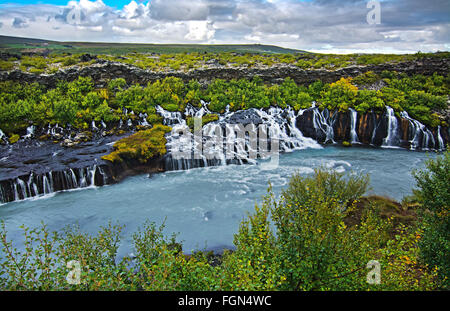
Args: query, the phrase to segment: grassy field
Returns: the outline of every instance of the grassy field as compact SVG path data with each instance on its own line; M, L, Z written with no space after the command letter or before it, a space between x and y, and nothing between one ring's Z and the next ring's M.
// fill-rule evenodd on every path
M143 44L121 43L107 43L85 42L59 42L47 40L24 38L5 36L0 36L0 52L19 53L26 49L45 48L50 50L55 53L69 53L76 54L83 53L98 54L121 55L135 52L140 53L155 53L162 54L185 53L195 52L204 53L218 53L225 52L248 53L259 54L263 53L276 54L284 54L305 53L305 51L284 48L276 46L255 44L253 45L214 45L192 44Z

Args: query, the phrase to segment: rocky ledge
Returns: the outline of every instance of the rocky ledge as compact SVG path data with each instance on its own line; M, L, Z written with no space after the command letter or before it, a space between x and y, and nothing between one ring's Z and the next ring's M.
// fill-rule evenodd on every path
M354 77L369 71L380 73L385 70L405 73L409 75L418 74L431 75L435 73L446 76L450 70L450 58L427 57L419 60L397 63L386 63L377 65L359 66L352 66L334 70L317 69L305 70L293 65L276 65L265 68L229 68L217 65L208 68L191 70L187 72L177 71L157 72L143 69L127 64L98 59L96 63L84 67L74 66L66 69L62 69L53 74L36 74L28 73L18 70L0 72L0 82L9 80L25 82L34 82L54 88L58 80L72 81L81 76L85 77L90 76L95 82L97 87L104 87L110 79L123 78L130 84L137 83L143 85L170 76L178 77L186 81L194 79L206 84L215 79L223 79L227 80L245 78L250 79L257 75L269 83L278 83L289 76L298 84L309 84L320 79L326 83L332 83L343 77Z

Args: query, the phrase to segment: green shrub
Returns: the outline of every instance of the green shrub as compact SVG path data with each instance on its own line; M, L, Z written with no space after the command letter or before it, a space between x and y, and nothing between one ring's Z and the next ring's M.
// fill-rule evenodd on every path
M416 171L412 174L416 180L418 188L414 192L422 206L423 210L424 228L423 236L419 244L422 257L430 266L437 267L442 289L450 289L450 203L450 152L446 151L443 155L436 158L435 160L431 159L426 163L426 169L420 171Z

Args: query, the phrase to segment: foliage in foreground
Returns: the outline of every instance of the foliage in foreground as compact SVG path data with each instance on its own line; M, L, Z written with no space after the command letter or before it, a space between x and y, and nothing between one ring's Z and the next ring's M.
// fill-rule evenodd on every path
M0 238L2 246L0 262L0 288L11 290L52 290L56 289L69 290L429 290L438 288L436 267L425 265L421 260L419 245L424 234L420 222L406 225L380 213L380 209L390 207L372 203L361 198L368 188L368 176L345 176L334 171L319 169L311 177L293 176L288 186L277 200L270 187L261 206L256 206L254 213L243 220L234 240L235 250L224 252L219 263L213 265L209 254L201 252L185 256L175 236L167 237L163 234L163 228L148 222L133 236L135 256L118 259L117 253L120 242L121 227L110 225L101 229L97 235L92 236L71 227L60 233L50 233L44 225L41 229L30 230L25 228L25 248L19 252L8 240L4 223ZM374 260L381 264L381 284L367 284L367 263ZM67 268L66 263L74 260L79 261L81 270L79 285L69 285L66 279L73 266ZM369 202L362 207L361 202Z
M446 289L450 289L450 172L450 152L446 151L442 156L427 161L426 170L418 171L413 174L417 182L418 189L414 192L421 203L424 222L423 226L424 228L423 236L419 245L420 247L421 255L428 264L437 268L441 286Z

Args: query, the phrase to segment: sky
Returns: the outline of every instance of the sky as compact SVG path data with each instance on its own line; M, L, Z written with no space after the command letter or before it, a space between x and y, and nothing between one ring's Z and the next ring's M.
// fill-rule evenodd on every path
M0 35L6 35L64 41L122 42L137 43L192 43L215 44L270 44L290 48L329 53L375 52L380 53L404 53L450 51L450 0L388 0L378 1L356 0L153 0L149 1L121 0L117 1L103 0L90 1L34 0L17 1L13 0L0 1Z

